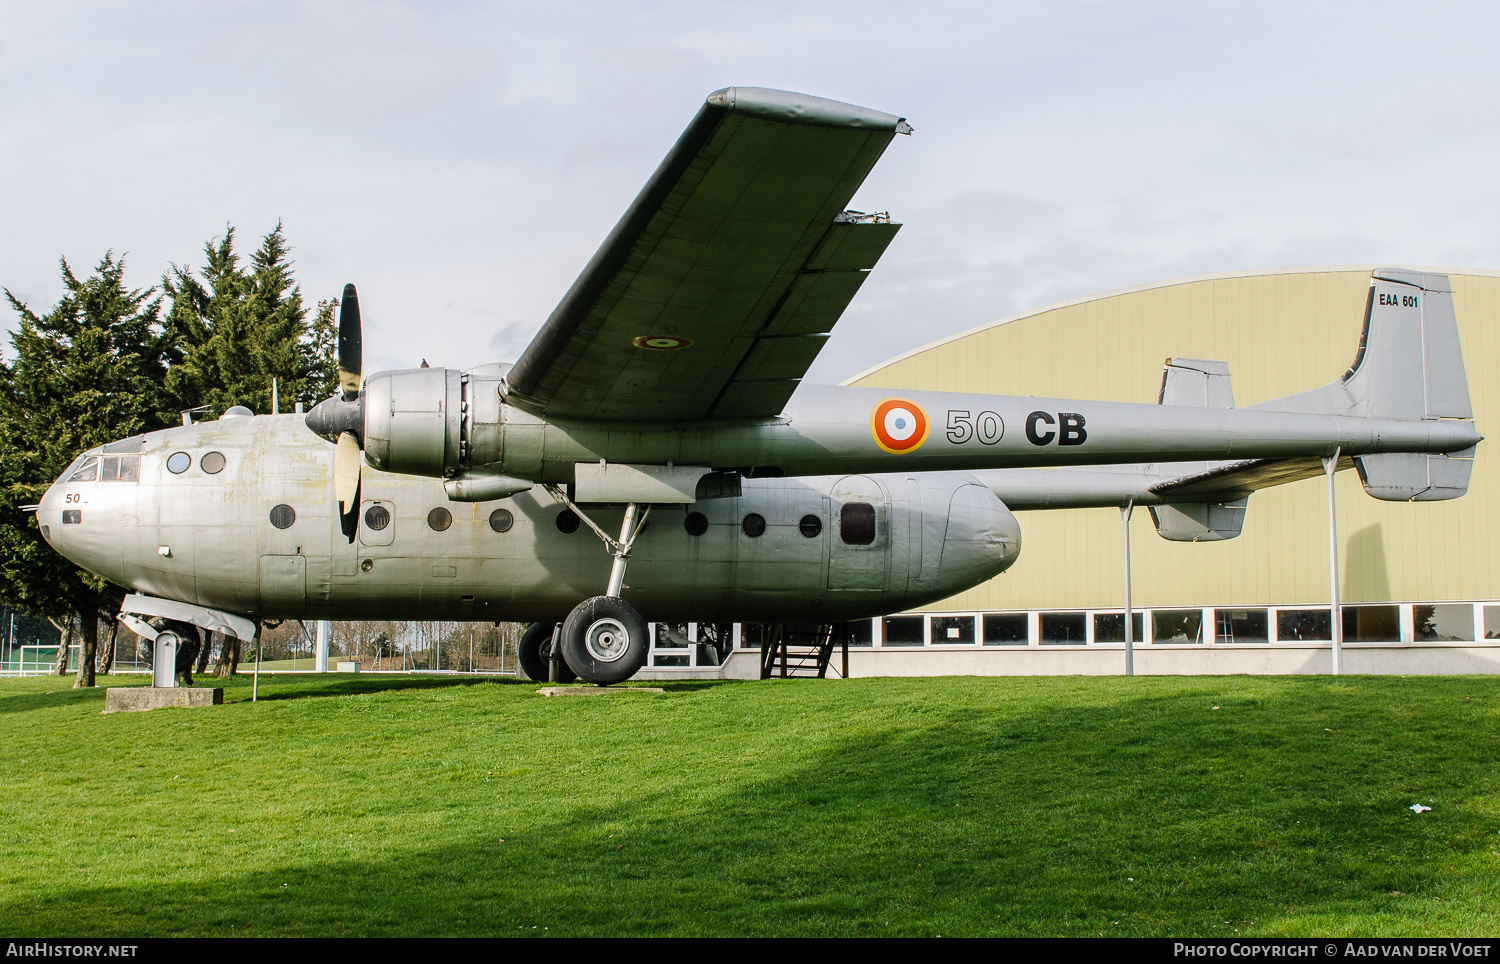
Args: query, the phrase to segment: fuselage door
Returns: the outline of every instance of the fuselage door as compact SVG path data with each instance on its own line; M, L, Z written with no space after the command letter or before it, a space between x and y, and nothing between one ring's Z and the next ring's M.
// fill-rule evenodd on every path
M851 476L839 480L831 490L831 521L834 528L830 544L829 589L881 590L885 588L890 543L888 495L880 484L870 477Z

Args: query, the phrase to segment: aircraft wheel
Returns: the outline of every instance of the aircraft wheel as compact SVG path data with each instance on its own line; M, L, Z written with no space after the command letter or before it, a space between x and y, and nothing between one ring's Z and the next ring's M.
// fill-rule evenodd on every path
M620 598L601 596L587 600L574 609L564 622L560 640L565 660L582 679L601 686L623 682L635 675L645 663L649 647L647 622L631 604Z
M518 645L518 661L522 670L530 680L544 683L549 681L550 646L555 624L543 622L532 623L523 635ZM559 667L558 676L558 683L570 683L576 680L576 675L564 660Z

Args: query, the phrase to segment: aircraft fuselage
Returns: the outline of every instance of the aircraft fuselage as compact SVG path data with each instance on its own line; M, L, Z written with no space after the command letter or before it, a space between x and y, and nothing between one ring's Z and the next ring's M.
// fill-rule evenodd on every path
M556 620L605 586L612 560L600 540L540 487L503 500L478 503L448 501L441 481L366 470L362 482L359 532L353 545L340 533L331 480L334 450L307 430L300 415L229 418L156 432L88 452L46 494L36 515L49 542L72 561L136 592L264 618ZM1019 554L1020 532L1014 517L988 489L964 472L745 480L740 496L655 508L632 554L624 594L648 619L716 621L841 620L900 610L946 597L1006 570ZM623 507L583 506L607 532L619 529Z

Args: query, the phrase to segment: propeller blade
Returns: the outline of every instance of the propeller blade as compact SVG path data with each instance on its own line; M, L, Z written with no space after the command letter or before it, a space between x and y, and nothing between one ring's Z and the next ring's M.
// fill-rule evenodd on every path
M357 438L350 432L344 432L339 437L335 453L334 468L334 479L335 493L342 511L347 513L354 504L360 483L362 455Z
M362 338L360 314L356 289L352 283L345 286L340 304L338 349L339 383L346 400L352 400L359 392L362 374Z
M360 486L357 482L353 499L347 511L340 511L340 529L351 545L354 541L358 529L360 498Z

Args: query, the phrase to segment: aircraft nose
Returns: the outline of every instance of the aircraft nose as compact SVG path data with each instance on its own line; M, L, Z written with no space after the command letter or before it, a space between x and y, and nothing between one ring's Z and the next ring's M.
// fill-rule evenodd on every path
M65 496L62 491L62 481L69 473L65 472L53 482L42 496L35 514L41 535L46 542L59 552L63 552L64 535L60 530L62 519L62 508L65 503Z

